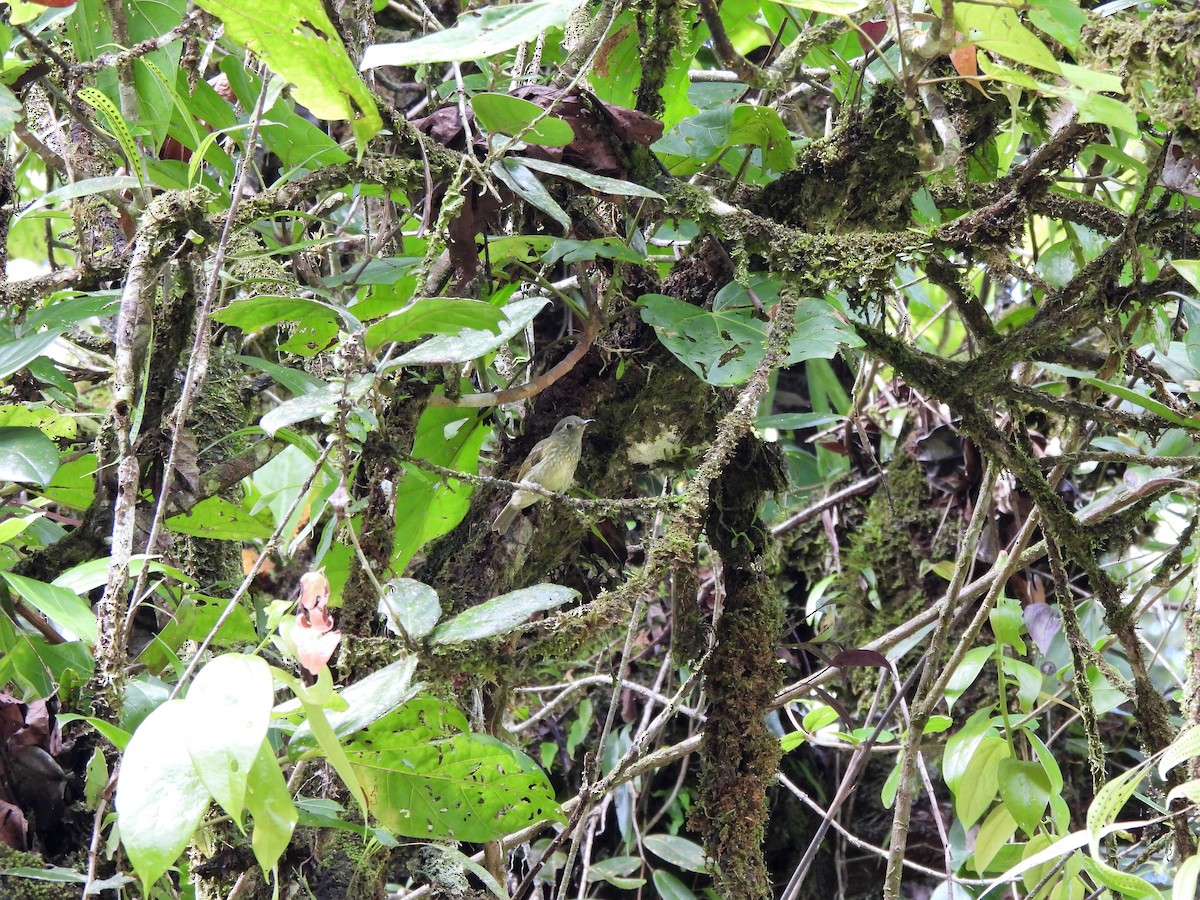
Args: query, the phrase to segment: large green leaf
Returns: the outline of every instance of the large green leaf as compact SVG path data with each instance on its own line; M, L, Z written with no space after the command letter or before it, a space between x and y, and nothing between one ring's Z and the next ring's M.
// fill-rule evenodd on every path
M134 83L138 106L137 126L149 132L151 145L157 149L161 144L170 124L174 107L174 101L170 89L159 80L145 62L154 66L173 82L183 46L180 41L175 41L143 55L133 66ZM73 14L66 21L66 30L72 41L72 47L81 61L95 60L99 55L121 49L114 44L105 0L79 0ZM129 0L125 4L126 24L130 43L134 44L163 35L180 23L187 5L185 0ZM119 105L116 68L108 65L98 74L95 84L114 103Z
M504 6L493 5L461 14L455 25L451 28L410 41L369 46L364 53L361 68L366 69L381 66L413 66L423 63L466 61L486 58L512 49L523 43L534 39L550 28L564 26L572 10L579 5L578 0L533 0L529 2Z
M426 839L486 842L542 821L565 821L546 776L527 755L486 734L449 733L459 715L447 717L439 702L427 697L418 698L349 741L347 753L368 797L371 813L396 834Z
M23 368L36 359L59 337L60 331L47 331L9 340L0 344L0 378L4 378Z
M244 540L269 538L273 529L257 517L252 516L240 507L220 497L211 497L199 503L187 513L168 518L164 524L175 533L222 540Z
M464 643L504 634L516 629L536 613L555 608L579 596L578 591L561 585L541 584L495 597L468 609L434 629L430 639L433 644Z
M490 132L519 136L526 143L550 146L565 146L575 139L574 131L567 122L553 115L546 115L546 110L532 102L511 95L484 92L472 97L471 104L477 120Z
M69 629L74 636L92 645L96 643L98 635L97 619L88 602L73 591L12 573L4 572L0 574L12 590L40 612L56 623Z
M718 386L728 386L744 382L764 358L766 347L766 323L755 316L751 307L724 306L711 312L668 296L649 294L641 298L643 320L654 327L660 339L676 358L708 383ZM788 365L814 358L831 358L841 346L859 346L861 341L824 300L810 299L800 305L796 314L797 327L789 344Z
M59 468L60 458L56 445L38 428L18 426L0 426L0 480L22 483L48 485Z
M403 571L410 560L428 541L447 533L459 523L469 510L474 488L465 482L423 471L412 464L406 464L406 474L396 487L395 505L396 515L395 550L391 567L393 571ZM461 409L427 407L419 420L413 455L438 465L473 474L477 471L480 448L491 430L480 423L476 413Z
M339 35L318 0L198 0L198 5L222 20L228 37L251 50L263 60L271 70L293 84L295 98L320 119L349 121L360 149L382 128L382 121L369 91L358 76Z
M212 659L198 673L185 699L187 749L200 779L209 793L239 826L250 772L267 733L273 702L273 688L270 668L260 657L230 652Z
M252 849L259 864L266 873L272 869L287 848L299 816L286 781L272 751L270 742L263 739L249 775L245 799L247 809L253 818Z
M389 665L342 689L339 694L346 704L346 709L326 713L327 723L340 739L371 725L408 701L422 688L421 684L413 684L412 677L416 670L417 660L416 656L406 656L402 659ZM305 720L298 727L288 745L289 754L297 758L316 748L318 744L309 721Z
M189 716L183 700L171 700L151 712L133 734L122 761L115 802L121 841L135 870L145 885L152 884L176 861L199 826L210 798L188 752L186 738Z
M389 342L411 341L429 334L457 335L464 329L500 333L505 319L504 310L482 301L465 299L436 297L417 299L405 307L373 324L366 330L366 344L371 350Z
M431 364L445 365L470 361L498 348L524 329L549 301L545 298L535 297L508 303L502 310L507 320L497 333L489 329L463 328L457 334L434 337L400 356L390 364L388 368L399 365Z

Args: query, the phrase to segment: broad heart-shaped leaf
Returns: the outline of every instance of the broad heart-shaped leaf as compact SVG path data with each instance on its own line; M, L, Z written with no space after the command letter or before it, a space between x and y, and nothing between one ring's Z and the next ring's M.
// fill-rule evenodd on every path
M508 633L526 622L533 614L557 607L580 596L576 590L561 585L541 584L498 596L466 610L435 629L429 641L434 644L464 643Z
M572 10L579 5L578 0L533 0L529 2L504 6L492 5L460 15L454 27L414 40L398 43L372 45L366 48L360 66L363 70L380 66L413 66L423 63L470 61L485 58L504 52L536 38L549 28L564 26Z
M346 687L339 692L348 707L343 710L326 712L326 718L337 737L342 738L371 725L413 698L423 685L411 683L417 664L416 657L407 656L385 667ZM288 745L289 754L296 758L317 747L318 743L307 719L297 728Z
M213 658L198 672L185 700L187 748L200 779L216 801L240 826L248 778L267 733L273 702L272 676L268 664L257 656L232 653Z
M750 376L765 354L765 324L743 309L726 309L714 313L668 296L651 294L641 297L643 321L655 328L660 340L677 359L708 383L717 386L728 386L743 382Z
M362 324L347 310L334 304L313 299L268 295L261 295L235 300L213 315L213 319L250 332L283 322L298 322L302 329L327 331L330 327L335 331L340 321L348 331L358 330Z
M187 513L167 518L165 525L175 533L222 540L268 539L273 531L272 527L221 497L212 497L200 502Z
M357 74L339 35L326 14L320 0L199 0L198 5L222 20L228 37L251 50L263 60L271 70L293 84L294 97L319 118L349 120L360 149L381 129L382 121L370 93Z
M299 815L269 742L263 739L251 769L245 796L246 807L253 818L252 847L256 859L265 873L273 868L288 845Z
M457 335L464 329L488 331L498 335L506 318L502 309L480 300L438 297L417 299L403 308L371 325L366 332L365 341L368 349L374 349L386 343L411 341L429 334Z
M79 639L91 645L96 645L98 631L97 620L89 603L73 590L41 582L11 573L5 572L0 574L12 590L40 612L56 623L67 628Z
M765 355L766 323L755 317L750 307L728 305L711 312L664 295L648 294L640 299L643 320L654 327L664 345L685 365L707 382L716 386L727 386L741 383L749 377ZM836 314L827 302L811 297L799 306L796 313L796 329L789 343L788 365L817 357L831 358L841 346L861 346L861 340Z
M1015 821L1027 835L1032 836L1042 820L1048 805L1051 791L1050 778L1039 761L1025 761L1008 758L1000 761L998 769L999 791L1001 799Z
M501 346L526 327L549 301L541 296L512 302L501 308L507 320L498 334L485 329L464 328L455 335L444 335L432 338L394 360L387 368L399 365L430 364L453 364L475 359Z
M188 752L185 736L188 717L184 700L174 700L163 704L149 714L134 733L124 754L117 786L115 803L121 841L136 872L147 887L157 880L179 857L199 825L209 802L209 796Z
M567 122L553 115L546 116L543 108L527 100L503 94L481 93L471 97L471 104L477 120L490 132L518 136L526 143L550 146L565 146L575 139L574 131ZM537 124L531 127L532 122L544 116Z
M37 427L3 426L0 430L0 480L5 481L48 485L59 468L60 459L56 445Z
M437 592L431 587L421 582L406 578L395 578L387 582L383 596L379 599L379 609L391 631L397 634L403 633L413 640L420 640L429 634L441 616L441 607Z
M456 734L444 739L427 740L420 731L398 730L389 716L351 741L346 751L364 789L371 812L384 826L399 835L425 839L482 842L494 840L541 821L565 821L545 773L525 754L486 734Z
M862 346L863 342L851 326L838 316L831 305L821 299L811 298L801 303L796 313L796 328L789 343L789 353L784 365L792 365L801 361L817 358L832 359L841 347L853 348Z

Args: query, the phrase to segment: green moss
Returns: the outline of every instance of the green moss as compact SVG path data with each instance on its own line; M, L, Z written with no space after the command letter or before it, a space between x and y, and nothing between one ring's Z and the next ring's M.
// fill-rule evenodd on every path
M793 169L764 189L751 208L760 215L815 233L834 233L864 229L891 231L903 229L909 224L912 195L922 182L917 160L909 149L912 139L899 90L879 88L864 111L854 111L828 136L808 144Z
M1082 31L1082 39L1092 54L1096 68L1127 74L1127 84L1138 84L1140 89L1129 90L1128 104L1136 111L1147 113L1164 128L1178 131L1180 140L1194 152L1200 148L1200 108L1195 95L1195 77L1200 65L1200 43L1195 39L1200 30L1200 10L1180 11L1172 9L1157 9L1144 18L1094 17Z
M930 487L919 465L908 455L900 452L890 465L887 481L869 499L861 525L851 533L841 547L842 570L835 582L844 597L838 613L838 631L845 639L859 646L905 621L927 605L940 584L936 575L922 575L921 566L925 560L931 563L953 556L956 538L955 529L944 526L938 534L944 511L930 502Z

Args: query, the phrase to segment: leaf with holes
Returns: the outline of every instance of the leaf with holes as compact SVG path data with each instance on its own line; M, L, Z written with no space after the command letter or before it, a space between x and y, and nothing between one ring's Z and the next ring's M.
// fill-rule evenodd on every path
M373 815L394 833L415 838L484 842L500 838L542 821L566 822L546 776L527 755L486 734L456 733L436 738L450 724L442 719L433 698L421 698L424 702L416 705L426 725L404 728L413 718L407 707L381 720L349 742L346 749Z

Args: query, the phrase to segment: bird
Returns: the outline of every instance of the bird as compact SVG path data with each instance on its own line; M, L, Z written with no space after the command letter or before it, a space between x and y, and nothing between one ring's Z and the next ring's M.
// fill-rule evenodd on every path
M594 420L573 415L560 419L549 436L536 444L525 459L515 480L535 485L558 492L567 490L573 482L576 468L582 452L582 440L585 427ZM542 494L516 488L507 504L492 523L492 530L502 534L506 533L520 511L544 499Z

